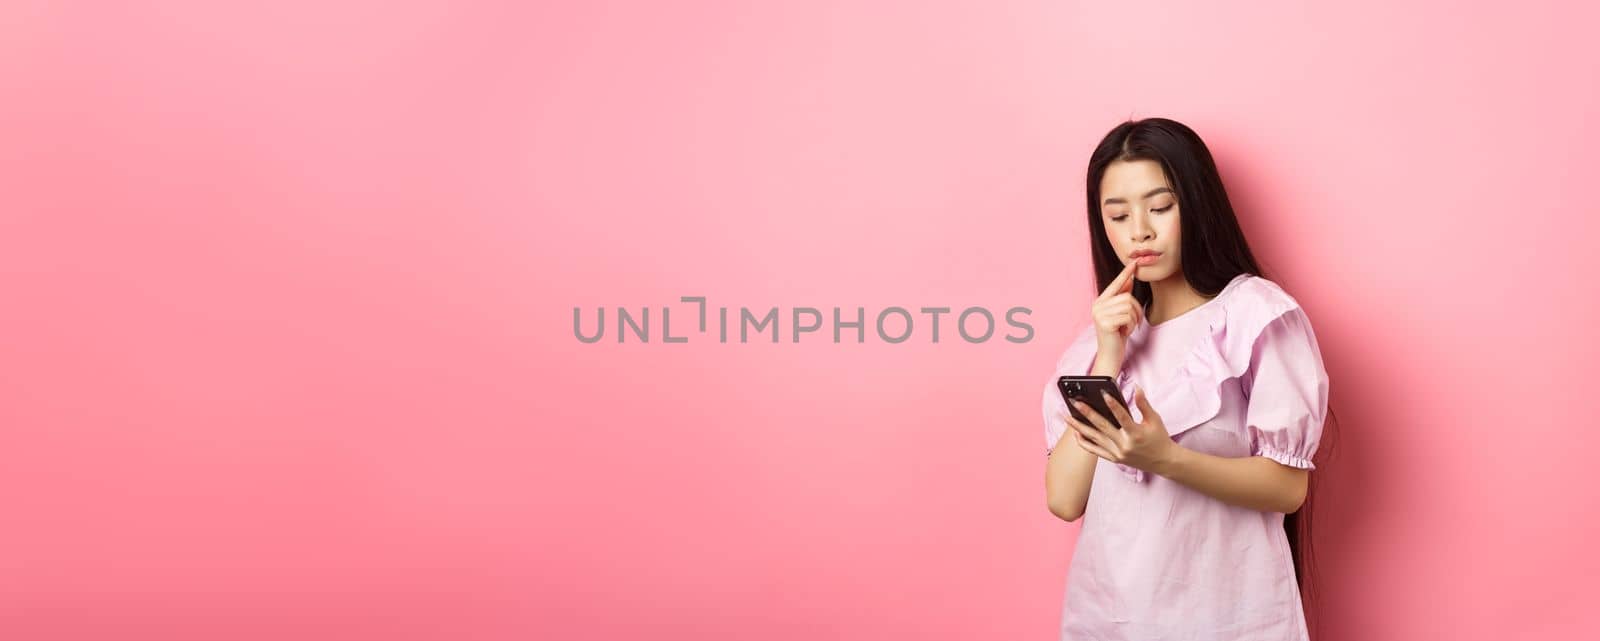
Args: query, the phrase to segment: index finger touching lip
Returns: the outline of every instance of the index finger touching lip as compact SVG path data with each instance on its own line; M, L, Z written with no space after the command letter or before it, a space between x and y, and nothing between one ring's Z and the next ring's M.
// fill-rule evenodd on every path
M1131 278L1137 265L1137 261L1129 261L1125 266L1124 270L1118 274L1101 294L1102 297L1106 297L1120 290L1127 280Z

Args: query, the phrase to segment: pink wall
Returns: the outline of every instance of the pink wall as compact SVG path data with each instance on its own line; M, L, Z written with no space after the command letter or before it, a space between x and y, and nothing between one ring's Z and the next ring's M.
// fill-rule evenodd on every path
M1598 16L1548 3L1185 3L1105 2L573 3L537 8L440 2L297 2L246 10L208 2L118 3L10 2L0 9L0 363L0 639L1053 639L1075 526L1045 511L1038 388L1090 303L1081 174L1093 142L1120 119L1164 114L1192 125L1212 144L1259 257L1310 312L1323 347L1342 435L1320 515L1329 639L1552 639L1593 633L1597 525L1594 273L1600 59L1589 31ZM941 339L833 344L826 328L799 343L722 344L693 330L694 295L716 307L1031 307L1032 342L966 344L945 325ZM573 307L652 307L652 343L580 343L571 332ZM662 305L688 344L659 342Z

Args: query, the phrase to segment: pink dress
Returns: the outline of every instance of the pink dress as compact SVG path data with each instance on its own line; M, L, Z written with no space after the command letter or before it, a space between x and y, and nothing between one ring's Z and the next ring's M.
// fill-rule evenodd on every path
M1095 457L1097 467L1067 578L1059 638L1064 641L1160 640L1305 641L1308 635L1281 513L1231 506L1166 478ZM1327 408L1328 380L1310 322L1295 300L1269 279L1241 273L1210 301L1154 327L1143 321L1130 336L1119 386L1135 420L1143 420L1131 394L1137 382L1177 443L1188 449L1225 457L1263 456L1293 467L1311 470ZM1057 376L1089 374L1096 352L1096 337L1092 323L1067 348L1043 391L1046 448L1053 448L1069 429L1056 414L1066 411L1055 382Z

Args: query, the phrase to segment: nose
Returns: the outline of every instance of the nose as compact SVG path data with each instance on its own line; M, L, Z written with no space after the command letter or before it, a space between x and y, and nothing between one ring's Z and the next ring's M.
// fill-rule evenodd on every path
M1153 228L1149 223L1146 213L1130 213L1130 226L1131 240L1136 243L1148 240L1153 233Z

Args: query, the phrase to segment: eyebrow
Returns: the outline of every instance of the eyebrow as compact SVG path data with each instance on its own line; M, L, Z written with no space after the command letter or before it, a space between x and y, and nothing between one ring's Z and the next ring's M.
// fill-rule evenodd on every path
M1147 199L1153 196L1164 192L1169 193L1173 193L1171 189L1167 187L1161 187L1152 190L1144 194L1141 199ZM1108 198L1102 203L1106 205L1113 204L1125 204L1127 201L1121 198Z

